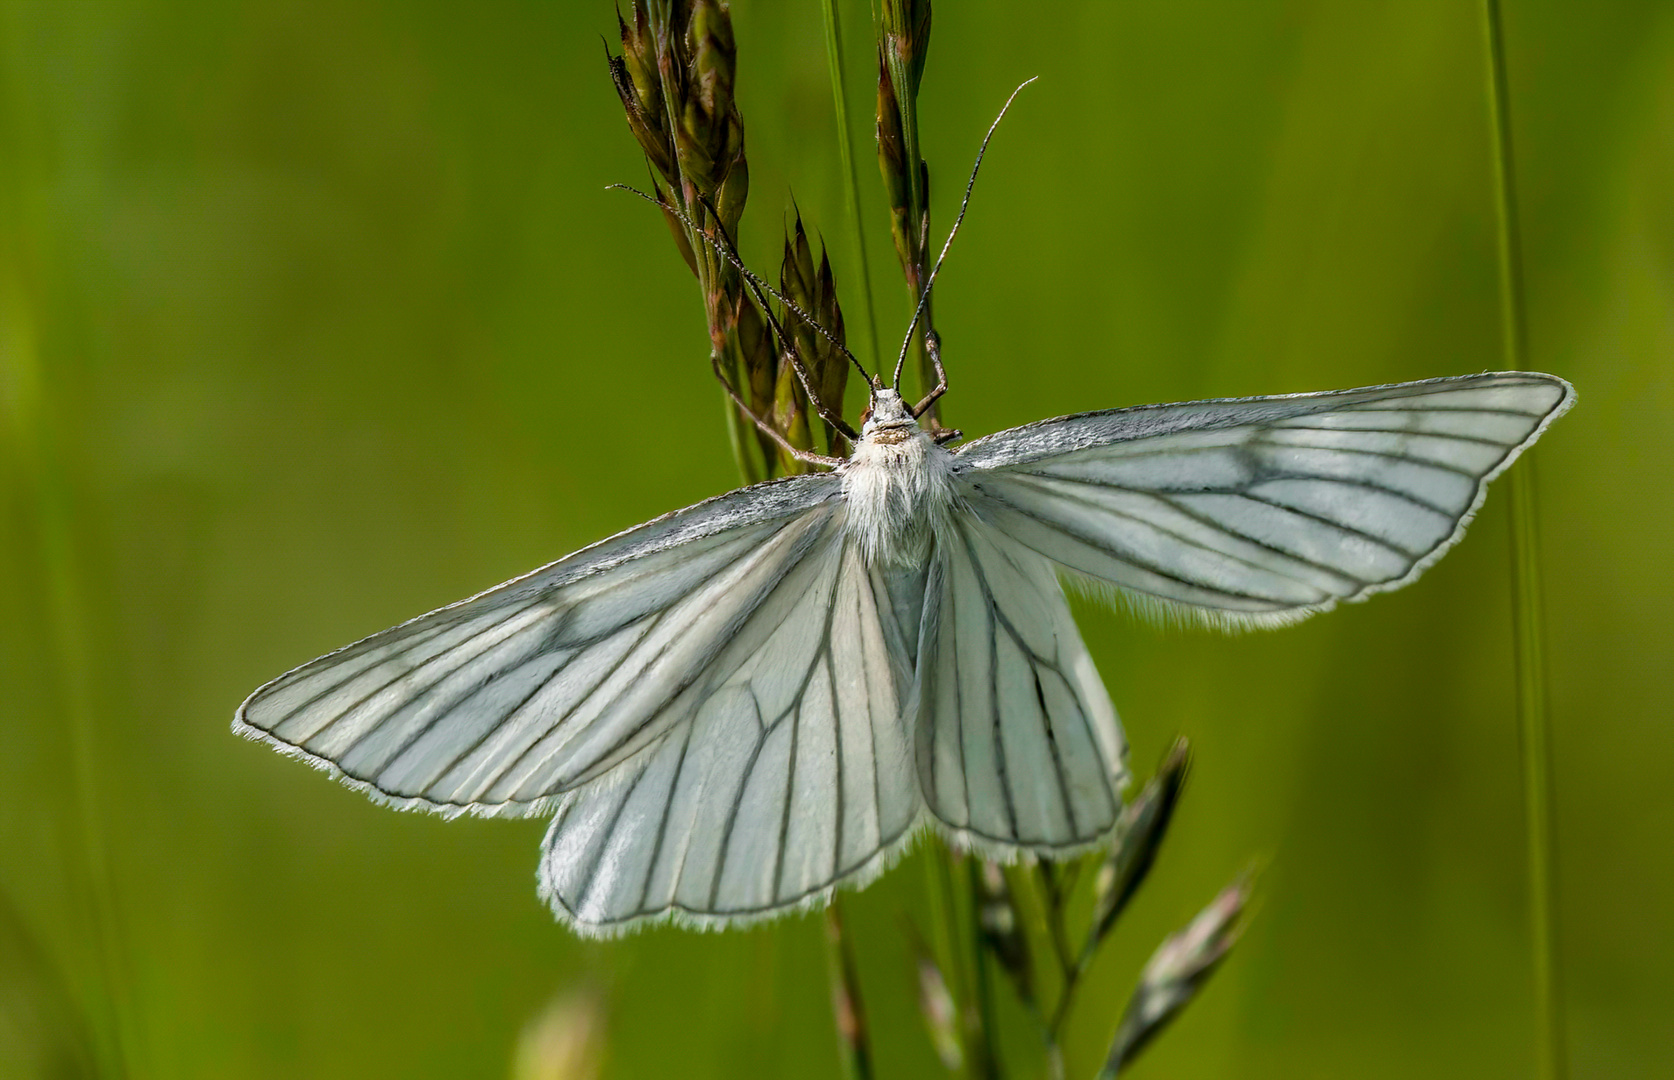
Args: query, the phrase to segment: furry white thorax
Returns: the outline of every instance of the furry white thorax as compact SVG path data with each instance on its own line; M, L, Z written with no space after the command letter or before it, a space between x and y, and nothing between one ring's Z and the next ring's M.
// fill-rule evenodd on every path
M921 428L896 390L884 388L874 391L871 408L851 457L841 468L848 507L847 529L859 544L869 566L920 566L927 557L931 537L942 525L955 500L952 456Z

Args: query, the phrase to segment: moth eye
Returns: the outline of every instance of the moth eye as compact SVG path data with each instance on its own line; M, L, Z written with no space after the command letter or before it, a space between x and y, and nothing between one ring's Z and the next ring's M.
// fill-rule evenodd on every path
M871 419L873 412L873 408L870 401L860 415L860 421L863 426L866 423Z

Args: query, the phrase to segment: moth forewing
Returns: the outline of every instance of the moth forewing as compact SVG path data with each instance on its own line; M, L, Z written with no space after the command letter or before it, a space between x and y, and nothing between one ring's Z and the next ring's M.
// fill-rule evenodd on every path
M955 453L956 467L977 498L988 501L995 526L1068 571L1135 596L1139 609L1224 627L1278 625L1410 583L1458 540L1485 496L1486 486L1574 402L1573 387L1551 375L1513 371L1314 394L1218 400L1090 413L1045 421L975 441Z
M573 715L624 662L658 618L755 553L785 526L841 494L836 477L819 474L774 481L719 496L618 534L528 574L364 639L281 675L253 692L234 715L233 730L328 771L345 784L397 808L499 815L542 813L561 788L518 791L506 778L527 762L531 749L565 723L573 734ZM450 768L413 770L415 752L447 754ZM381 750L373 761L355 751L369 741ZM731 627L720 624L715 649L724 645ZM350 739L331 735L347 723L355 729Z

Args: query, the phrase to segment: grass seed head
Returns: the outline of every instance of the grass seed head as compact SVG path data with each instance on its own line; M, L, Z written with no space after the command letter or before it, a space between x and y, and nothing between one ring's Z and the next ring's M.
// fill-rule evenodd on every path
M836 293L836 286L824 241L815 280L814 304L807 309L838 342L846 342L843 315ZM821 337L822 349L819 363L814 373L816 386L823 401L834 409L841 411L851 366L841 351ZM838 444L840 436L827 425L827 445L831 453L839 452Z
M1165 940L1148 961L1116 1032L1099 1080L1114 1078L1121 1066L1132 1060L1188 1003L1228 953L1242 932L1243 916L1252 892L1252 882L1246 874L1225 888L1188 925Z
M695 189L699 201L713 206L730 234L741 216L748 187L748 170L744 150L744 125L733 96L736 74L736 50L728 8L717 0L697 0L674 7L684 17L676 56L670 56L670 68L676 72L678 120L673 136L683 179Z
M1021 1000L1027 1004L1034 1000L1034 982L1030 947L1002 867L998 863L982 859L975 877L979 929L984 940L1012 982Z
M1088 948L1093 948L1107 935L1148 874L1165 835L1190 768L1190 750L1188 741L1182 737L1176 739L1152 778L1124 810L1117 826L1110 850L1095 878L1093 915Z
M813 449L813 439L808 418L808 404L787 349L779 363L771 421L791 445L804 450ZM781 448L779 452L780 468L786 475L794 475L809 471L807 463L800 461Z
M815 264L806 230L798 211L785 239L780 276L780 291L797 307L808 314L839 343L845 341L843 318L828 257L823 244L819 264ZM787 308L781 314L781 321L793 340L787 344L794 346L808 370L811 383L823 403L841 411L849 368L848 360L834 342ZM823 425L825 450L834 454L842 452L838 434L830 425ZM804 412L808 413L806 398L802 396Z
M612 81L622 102L631 131L655 170L666 179L673 178L674 148L665 110L665 100L648 10L642 1L632 6L632 24L618 12L618 19L622 52L620 57L607 56Z
M633 0L629 14L618 16L623 55L609 59L610 74L632 131L653 172L653 187L681 256L700 282L712 353L739 393L759 415L772 415L777 399L777 368L781 347L736 269L711 246L735 239L748 194L749 178L742 117L735 102L737 51L727 5L719 0ZM776 446L739 413L730 422L735 454L748 481L770 476L779 457Z

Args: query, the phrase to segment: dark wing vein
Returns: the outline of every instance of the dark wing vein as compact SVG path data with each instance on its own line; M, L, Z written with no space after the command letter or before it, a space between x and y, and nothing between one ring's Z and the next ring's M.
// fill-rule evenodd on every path
M1134 552L1112 546L1109 538L1094 535L1070 524L1033 515L992 487L979 484L972 485L985 496L1062 534L1085 543L1115 558L1182 585L1211 590L1253 601L1274 602L1275 598L1237 591L1229 587L1186 578L1155 561L1146 559ZM1083 505L1102 514L1136 523L1197 549L1239 562L1253 569L1276 574L1319 592L1316 584L1286 573L1282 570L1245 559L1233 553L1218 549L1161 524L1071 493L1052 492L1054 498ZM1156 499L1171 506L1176 505L1153 492L1116 488L1127 493ZM1233 535L1238 533L1214 522L1212 527ZM1038 551L1023 537L1015 538ZM1116 487L1112 485L1098 484L1102 487Z

